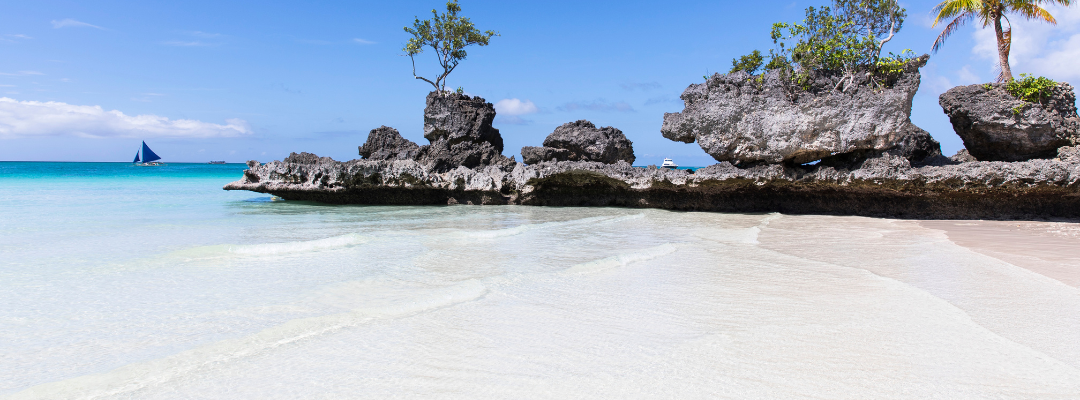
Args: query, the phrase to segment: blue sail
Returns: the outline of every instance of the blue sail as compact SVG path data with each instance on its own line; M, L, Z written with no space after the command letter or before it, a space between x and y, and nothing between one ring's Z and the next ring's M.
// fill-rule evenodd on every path
M133 163L139 163L140 161L139 153L137 150L137 152L134 159Z
M144 140L142 143L142 151L143 161L148 163L151 162L156 161L162 158L155 153L146 145Z

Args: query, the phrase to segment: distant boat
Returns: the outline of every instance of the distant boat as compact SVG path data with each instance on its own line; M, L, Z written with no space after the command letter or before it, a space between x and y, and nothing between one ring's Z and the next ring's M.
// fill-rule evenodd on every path
M226 164L226 161L211 161L207 163L210 164Z
M665 158L662 165L661 164L661 168L676 169L678 168L678 165L673 162L671 158Z
M156 162L162 158L155 153L146 145L144 140L141 147L142 159L140 163L140 155L138 150L136 154L134 159L133 164L137 166L160 166L165 164Z

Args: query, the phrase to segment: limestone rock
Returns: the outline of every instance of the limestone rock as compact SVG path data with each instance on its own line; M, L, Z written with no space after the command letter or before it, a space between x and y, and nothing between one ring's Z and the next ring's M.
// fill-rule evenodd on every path
M961 149L954 155L948 158L952 161L958 163L962 163L979 161L969 153L967 149Z
M1080 146L1066 146L1058 149L1058 159L1065 162L1076 163L1080 163Z
M545 139L543 148L531 147L522 148L523 161L527 164L534 164L541 161L593 161L612 164L622 161L632 164L635 159L632 142L618 129L611 127L598 128L592 123L586 120L580 120L564 124L558 127Z
M487 165L496 165L505 166L513 162L501 154L503 147L503 140L498 130L492 127L492 122L496 114L494 106L483 98L444 92L431 92L427 97L424 118L424 137L430 141L429 145L421 146L417 159L421 163L432 166L435 170L445 172L461 166L472 168Z
M298 154L293 152L283 160L284 162L298 164L308 164L331 163L336 162L329 157L320 157L312 153L302 152Z
M559 149L548 147L525 146L521 150L522 162L530 165L545 161L568 161L571 155L571 151L564 149Z
M1080 119L1077 115L1074 92L1071 85L1062 82L1054 91L1053 95L1044 104L1032 103L1017 99L1007 92L1004 84L983 84L955 87L940 96L939 103L971 155L981 161L1023 161L1038 158L1054 158L1059 147L1076 143L1080 130Z
M365 144L359 147L359 155L365 159L374 160L415 159L420 151L420 146L410 140L403 138L397 130L393 128L385 126L371 130Z
M490 165L505 166L511 165L515 162L502 155L500 150L496 149L492 143L484 141L477 142L461 141L456 143L446 140L437 140L429 145L421 146L417 161L431 167L434 171L443 172L449 171L459 167L474 168Z
M898 147L912 131L910 117L912 99L920 84L919 70L929 58L924 55L907 63L902 73L886 81L879 81L884 87L873 84L867 74L842 82L841 75L818 70L809 76L806 87L798 87L784 72L776 70L754 77L742 71L726 75L716 74L703 83L690 85L681 96L686 106L682 113L665 113L661 132L665 138L686 143L697 142L704 151L719 161L729 161L736 164L777 163L783 162L801 164L833 155L863 151L885 151Z
M452 143L463 141L478 142L488 142L501 153L503 149L503 140L498 130L492 127L496 112L493 105L482 98L452 93L432 91L427 97L424 118L424 137L433 143L440 140L446 140Z

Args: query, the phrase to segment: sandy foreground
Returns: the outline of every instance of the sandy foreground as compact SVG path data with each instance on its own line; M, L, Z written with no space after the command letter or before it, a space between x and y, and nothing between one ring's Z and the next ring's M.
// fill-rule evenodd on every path
M1006 262L1059 281L1073 287L1080 287L1080 223L1013 221L973 221L932 220L918 222L922 227L944 231L952 242L977 252Z

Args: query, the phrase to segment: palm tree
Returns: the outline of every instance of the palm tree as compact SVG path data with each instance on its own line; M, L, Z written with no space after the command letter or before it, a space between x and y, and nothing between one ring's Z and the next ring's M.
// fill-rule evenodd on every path
M931 50L936 53L948 37L967 22L974 20L981 22L983 28L993 25L995 30L999 60L1000 72L997 82L1007 82L1013 79L1008 59L1011 48L1011 23L1005 14L1013 13L1028 19L1035 19L1044 21L1051 24L1056 24L1056 19L1040 4L1058 4L1068 7L1072 0L945 0L935 7L933 11L937 13L933 26L937 25L941 20L955 17L945 28L935 41ZM1008 23L1008 27L1003 27L1002 18Z

